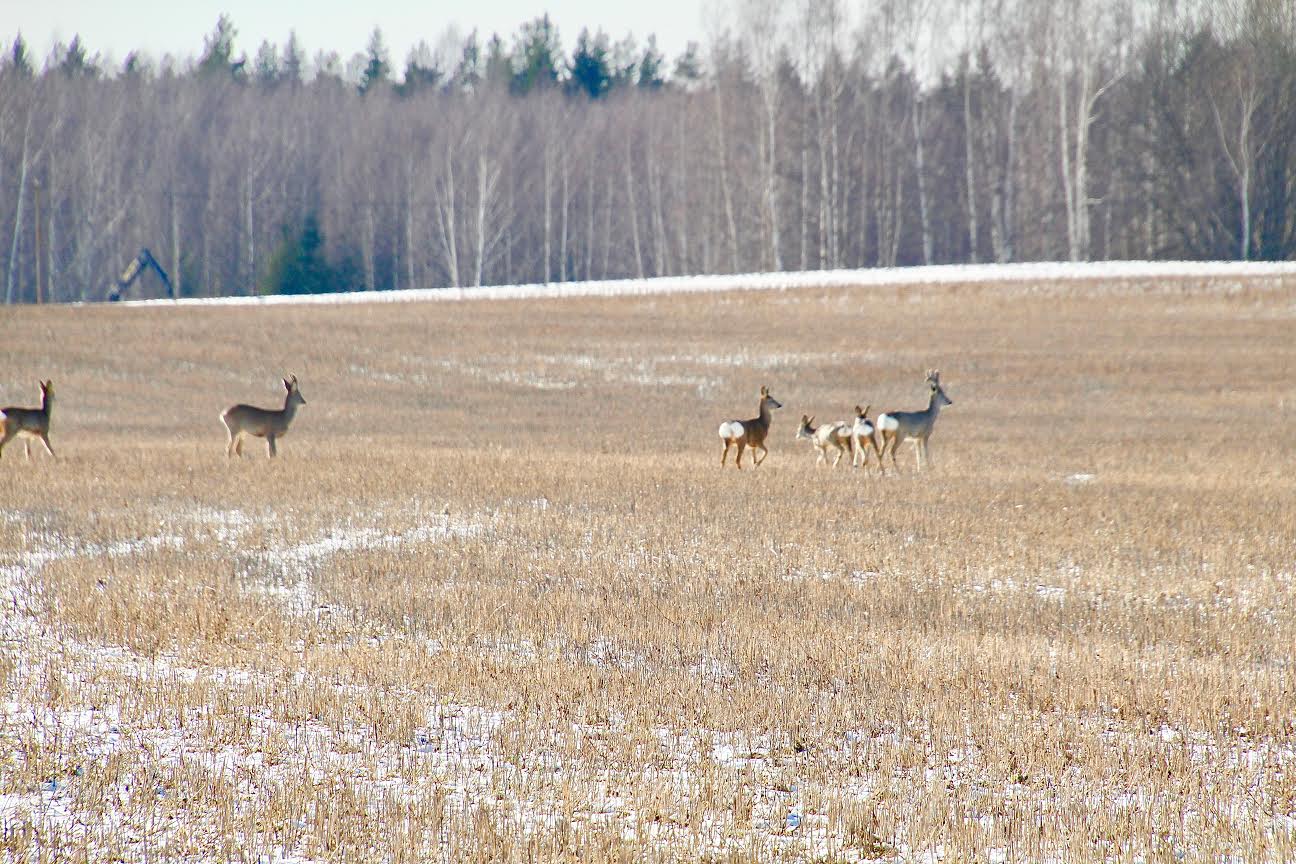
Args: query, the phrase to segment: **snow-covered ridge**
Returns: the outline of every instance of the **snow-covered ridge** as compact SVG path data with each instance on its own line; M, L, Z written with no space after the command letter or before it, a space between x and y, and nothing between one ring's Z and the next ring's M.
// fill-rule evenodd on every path
M1042 262L1011 264L945 265L844 270L714 275L455 288L420 289L304 295L232 296L227 297L124 301L121 306L258 305L317 304L529 299L702 293L745 290L791 290L796 289L965 284L1001 282L1058 282L1106 279L1144 279L1296 277L1296 262L1109 261L1105 262Z

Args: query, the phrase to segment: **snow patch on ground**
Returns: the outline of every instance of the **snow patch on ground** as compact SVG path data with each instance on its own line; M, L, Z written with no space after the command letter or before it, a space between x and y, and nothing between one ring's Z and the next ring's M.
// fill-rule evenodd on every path
M707 293L746 290L782 291L787 290L1001 283L1052 283L1103 280L1146 280L1220 278L1296 277L1296 262L1107 261L1103 262L1037 262L1013 264L945 265L844 270L666 277L599 281L342 293L322 295L281 295L122 301L121 306L190 306L301 305L482 300L508 300L583 297L609 297Z

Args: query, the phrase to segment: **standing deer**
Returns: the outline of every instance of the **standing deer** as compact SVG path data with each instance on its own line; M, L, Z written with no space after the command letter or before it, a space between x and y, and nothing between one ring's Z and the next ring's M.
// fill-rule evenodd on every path
M938 370L929 370L926 381L931 393L928 407L925 411L902 412L890 412L879 415L877 424L882 436L882 444L879 459L890 449L894 467L897 473L896 450L903 441L910 438L915 440L917 469L921 470L925 462L929 468L931 464L928 442L942 406L954 404L940 385Z
M730 420L720 423L719 435L724 445L721 464L724 465L731 445L737 444L736 466L741 470L741 460L745 448L750 446L753 450L752 461L757 468L764 460L768 451L764 444L771 422L770 408L781 408L782 404L771 396L767 386L762 386L760 392L759 417L748 420ZM762 451L762 456L757 460L755 449Z
M245 404L237 404L224 411L219 417L228 431L227 457L231 458L241 454L242 439L245 434L266 438L269 458L277 455L276 440L286 434L296 412L297 406L307 404L301 394L296 376L282 380L286 391L284 406L281 410L265 409Z
M861 408L857 405L855 409L856 415L850 430L852 450L852 468L858 464L866 467L868 459L866 445L871 446L877 456L880 473L884 473L882 458L877 439L875 424L866 416L872 405L867 405Z
M846 451L851 448L852 426L848 421L834 421L817 427L813 426L814 416L803 415L795 439L809 439L819 454L815 465L826 464L829 447L836 447L835 458L832 463L834 468L838 465Z
M41 408L6 407L0 410L0 455L4 445L17 436L23 436L26 456L30 459L30 438L38 438L52 458L55 455L48 438L54 393L51 381L39 381L41 396Z

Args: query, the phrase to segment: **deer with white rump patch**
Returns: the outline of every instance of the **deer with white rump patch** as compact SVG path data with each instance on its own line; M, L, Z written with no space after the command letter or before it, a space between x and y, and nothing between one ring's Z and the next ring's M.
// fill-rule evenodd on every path
M736 466L741 470L741 460L745 448L751 447L753 451L752 458L753 464L758 467L764 460L768 451L764 444L771 422L771 409L781 408L782 404L770 394L767 386L761 386L758 418L747 420L728 420L721 423L718 432L724 447L721 464L724 465L731 446L737 444ZM763 455L758 459L755 452L758 448Z
M877 456L880 473L884 473L881 454L877 439L875 425L867 416L872 405L867 405L862 408L856 405L856 415L850 428L852 451L852 468L858 464L867 467L868 455L867 447L871 446Z
M852 424L846 421L834 421L817 427L813 426L814 416L803 415L795 438L810 440L819 454L815 465L826 464L829 447L836 447L836 453L832 465L836 467L847 450L851 448Z
M245 404L237 404L224 411L220 417L228 432L227 458L241 455L242 437L246 434L266 438L269 458L277 455L276 440L286 434L297 410L297 406L306 404L301 394L296 376L282 380L286 391L284 406L281 410L265 409Z
M40 381L41 401L41 408L6 407L0 410L0 454L4 445L17 436L23 436L26 456L30 459L30 439L35 438L40 440L51 457L55 456L48 438L51 411L54 395L51 381Z
M931 466L928 442L942 406L954 404L945 393L940 383L938 370L929 370L926 381L931 393L928 408L923 411L901 412L889 412L878 416L877 426L883 439L879 459L890 449L894 467L897 472L896 450L903 441L911 438L915 440L917 467L920 471L924 465Z

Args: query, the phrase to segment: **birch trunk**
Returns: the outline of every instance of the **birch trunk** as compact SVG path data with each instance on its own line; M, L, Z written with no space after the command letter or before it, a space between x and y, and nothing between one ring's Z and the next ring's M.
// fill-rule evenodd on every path
M921 234L924 264L931 265L933 258L933 240L930 221L926 183L924 131L924 98L920 95L916 95L914 105L910 113L912 120L912 128L915 141L915 162Z
M17 275L19 243L23 225L24 207L29 167L29 147L31 123L31 113L29 109L25 124L21 152L16 205L6 283L6 292L5 301L6 305L12 304L14 300Z
M976 127L971 104L971 80L972 70L970 60L964 75L963 98L965 153L965 172L967 205L969 256L970 263L979 263L978 246L979 238L975 172L975 149Z

